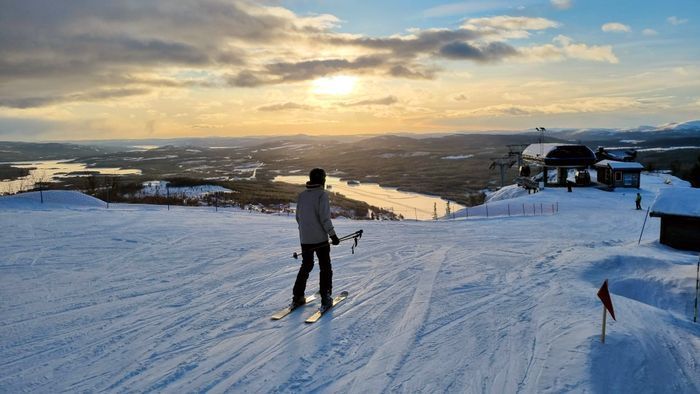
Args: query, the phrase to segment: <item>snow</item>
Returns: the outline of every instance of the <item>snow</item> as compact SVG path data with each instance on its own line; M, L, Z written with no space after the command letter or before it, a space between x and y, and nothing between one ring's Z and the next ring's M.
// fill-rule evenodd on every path
M612 169L644 169L643 165L637 162L627 162L607 160L603 160L596 163L595 166L600 167L609 167Z
M216 185L201 185L185 187L166 187L170 183L167 181L147 181L142 184L144 188L139 191L139 195L153 196L157 195L164 196L167 194L173 196L180 196L189 198L202 196L218 192L231 193L232 190Z
M573 144L551 143L543 143L541 144L532 144L527 146L522 153L523 157L527 156L528 157L536 158L540 157L542 158L546 157L552 151L556 149L561 146L567 146Z
M236 210L111 204L109 209L44 209L36 201L15 206L0 203L0 273L0 392L538 392L667 392L695 393L700 392L700 325L691 322L697 256L658 244L659 218L648 218L640 246L636 245L646 212L634 210L636 190L607 192L592 188L547 188L541 192L493 202L488 205L560 202L555 215L463 219L428 222L378 222L335 220L336 231L342 235L364 228L364 236L353 255L347 243L333 248L334 292L349 291L349 299L311 326L302 322L316 307L310 305L277 322L268 318L289 301L299 263L290 256L299 247L294 217L253 214ZM670 176L642 174L643 205L665 189L689 190L687 183ZM601 306L595 294L604 280L608 279L618 321L608 320L606 344L599 343ZM308 292L318 289L318 268L310 275Z
M76 191L58 190L48 190L41 192L29 192L5 196L0 196L0 210L9 209L46 209L67 208L76 209L85 208L89 209L94 208L107 208L107 203L88 195ZM43 204L42 201L42 194L43 196Z
M700 149L700 146L676 146L674 147L663 147L665 148L659 147L658 147L638 149L639 152L663 152L677 150L685 150Z
M447 160L461 160L471 158L475 156L473 154L469 154L467 155L461 155L445 156L440 159Z
M700 218L700 189L692 188L671 188L662 190L657 197L651 208L651 214L674 215L690 216Z

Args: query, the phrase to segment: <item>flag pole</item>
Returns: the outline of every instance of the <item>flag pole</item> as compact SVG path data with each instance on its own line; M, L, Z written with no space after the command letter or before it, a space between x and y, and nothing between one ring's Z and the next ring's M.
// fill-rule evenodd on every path
M606 319L607 313L605 305L603 305L603 313L602 326L601 343L605 344L606 326Z
M696 278L696 293L694 311L694 322L697 322L698 308L698 294L700 287L700 254L699 256L697 265Z

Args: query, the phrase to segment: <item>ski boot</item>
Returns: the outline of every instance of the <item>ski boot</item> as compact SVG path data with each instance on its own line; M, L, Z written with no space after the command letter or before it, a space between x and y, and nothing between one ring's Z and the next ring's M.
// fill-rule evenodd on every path
M333 306L333 299L330 293L330 292L326 293L321 294L321 310L325 310Z
M305 304L306 302L306 300L304 296L299 297L293 296L293 298L290 304L290 308L294 309Z

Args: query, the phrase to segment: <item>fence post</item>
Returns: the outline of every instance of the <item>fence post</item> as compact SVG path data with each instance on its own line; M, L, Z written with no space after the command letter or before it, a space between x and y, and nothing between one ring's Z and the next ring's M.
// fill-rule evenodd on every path
M543 203L539 204L541 205L540 209L541 207L541 215L543 215Z
M525 213L525 205L523 202L522 206L523 210L523 216L527 215Z
M510 206L508 203L508 215L510 218L511 215L510 210Z
M489 216L488 205L486 204L485 203L486 213L487 219Z
M533 215L536 216L536 206L534 202L533 205Z

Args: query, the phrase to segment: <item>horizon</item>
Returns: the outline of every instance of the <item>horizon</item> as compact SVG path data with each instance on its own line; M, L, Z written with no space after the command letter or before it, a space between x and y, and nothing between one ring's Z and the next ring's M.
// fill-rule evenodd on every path
M688 0L666 3L626 1L609 4L603 1L545 0L452 2L431 0L407 4L401 1L344 3L340 1L254 1L195 0L173 3L157 0L127 6L103 1L79 5L37 0L17 3L3 1L0 30L0 140L30 142L91 141L202 138L261 138L299 135L340 137L409 134L520 133L540 125L550 129L631 129L644 125L659 125L696 119L700 108L700 55L694 50L700 43L700 28L692 16L700 14L700 3Z

